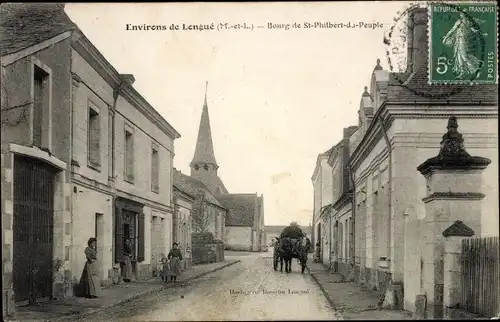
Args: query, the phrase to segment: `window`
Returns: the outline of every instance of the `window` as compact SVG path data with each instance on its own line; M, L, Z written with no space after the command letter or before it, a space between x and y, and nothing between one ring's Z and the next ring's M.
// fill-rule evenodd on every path
M125 136L124 171L124 180L128 182L133 183L134 179L134 148L133 135L132 131L126 130L125 131Z
M87 137L88 141L88 156L89 166L93 168L99 168L101 159L100 152L100 137L101 139L100 130L100 119L98 109L89 102L88 113L88 133Z
M151 166L151 190L154 192L158 193L159 191L159 154L157 148L153 147L152 149Z
M48 94L49 86L49 74L42 69L36 65L34 65L34 86L33 109L33 145L38 147L42 147L43 124L45 113L47 113L50 107L48 106L49 102Z

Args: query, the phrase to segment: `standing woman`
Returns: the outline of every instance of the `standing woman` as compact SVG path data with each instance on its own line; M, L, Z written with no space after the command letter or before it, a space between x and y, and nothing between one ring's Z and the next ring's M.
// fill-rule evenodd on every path
M167 257L170 262L170 271L171 281L175 282L177 281L177 277L180 276L181 272L181 264L182 256L181 252L178 247L178 243L175 242Z
M90 238L88 241L88 247L85 248L85 253L87 260L85 264L83 272L81 277L80 284L83 285L83 289L85 297L90 298L96 298L100 296L101 290L99 272L97 260L96 238Z
M123 278L124 282L130 282L132 278L132 267L131 263L132 251L130 245L130 240L126 238L124 245L124 271Z

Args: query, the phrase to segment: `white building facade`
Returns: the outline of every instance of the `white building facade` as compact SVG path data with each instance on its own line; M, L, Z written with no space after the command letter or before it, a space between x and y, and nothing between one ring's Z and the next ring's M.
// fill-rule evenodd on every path
M314 191L313 218L313 229L311 241L317 251L316 246L318 242L320 246L319 255L319 260L323 262L329 262L331 252L330 248L331 244L331 225L328 207L331 206L332 200L332 169L328 162L328 158L331 152L331 149L319 155L318 156L315 169L311 179L312 181Z
M123 246L126 239L131 243L133 270L138 278L150 276L160 258L171 247L173 223L172 188L172 175L174 151L174 140L180 136L132 86L134 79L132 75L119 74L83 34L76 33L72 49L72 160L71 164L72 196L72 230L71 269L75 283L83 269L85 260L84 250L90 237L96 237L101 279L109 283L119 281L121 263L123 259Z

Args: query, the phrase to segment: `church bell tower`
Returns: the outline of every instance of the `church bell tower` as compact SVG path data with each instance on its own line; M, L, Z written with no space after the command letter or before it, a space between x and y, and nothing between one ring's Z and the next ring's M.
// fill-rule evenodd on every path
M218 185L218 181L220 181L217 174L218 167L215 157L210 124L207 100L207 93L208 83L207 81L206 86L204 102L199 128L196 146L194 156L190 165L191 171L191 177L192 177L201 181L211 190Z

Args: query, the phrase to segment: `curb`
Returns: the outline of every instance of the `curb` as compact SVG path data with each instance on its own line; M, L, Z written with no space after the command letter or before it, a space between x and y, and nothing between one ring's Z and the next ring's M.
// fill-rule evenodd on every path
M169 285L160 285L154 288L137 294L129 298L124 299L110 305L108 305L94 309L90 309L89 311L74 314L47 320L44 322L52 322L74 320L78 320L83 318L103 311L132 301L144 296L147 296L173 286ZM221 270L225 268L241 262L241 260L235 260L214 269L203 272L185 279L181 282L188 282L202 277L214 272Z
M314 273L310 273L310 275L319 287L327 300L327 301L334 311L335 310L340 316L340 313L336 311L336 305L335 303L329 295L326 290L315 275Z

